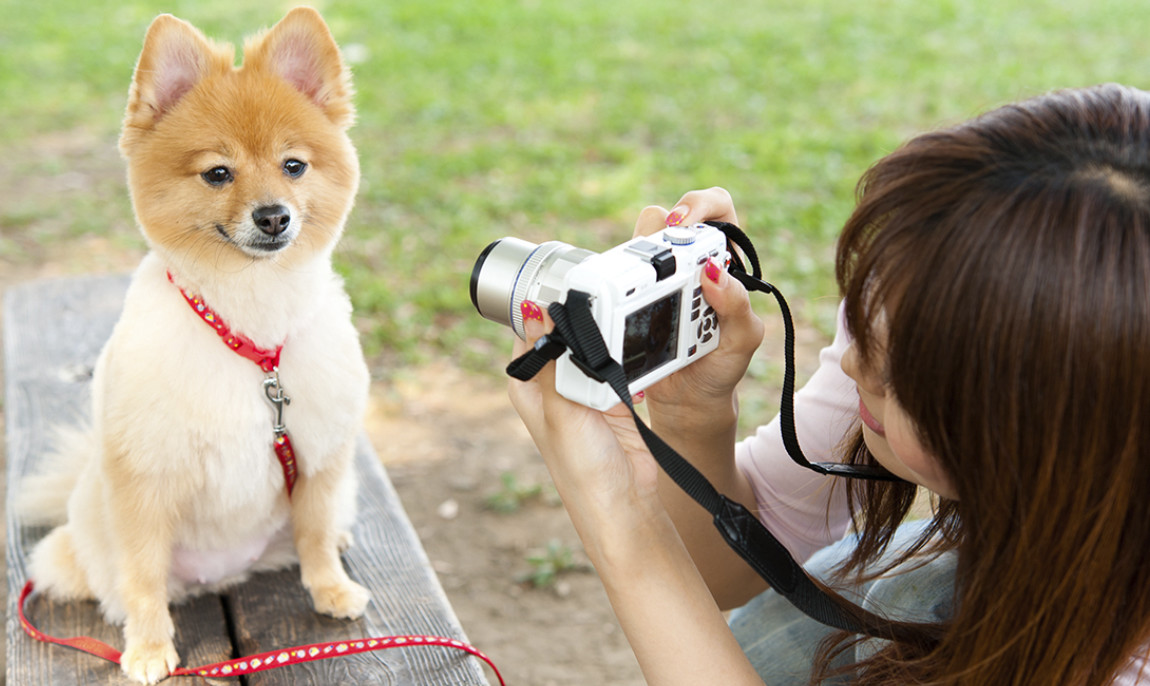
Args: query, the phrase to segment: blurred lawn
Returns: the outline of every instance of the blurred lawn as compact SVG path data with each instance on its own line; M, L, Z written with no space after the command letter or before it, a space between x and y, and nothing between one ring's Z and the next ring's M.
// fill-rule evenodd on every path
M353 136L360 150L364 183L337 260L356 305L366 348L382 365L417 363L445 352L471 368L499 369L507 352L507 331L476 316L466 295L470 268L484 244L507 234L538 241L557 238L600 251L629 237L633 220L644 204L670 205L687 189L720 184L730 189L765 260L766 275L789 294L803 320L829 332L836 302L830 262L834 238L851 207L855 181L868 165L914 132L962 120L992 106L1050 89L1114 81L1148 87L1150 18L1143 1L1021 0L779 0L765 4L726 0L686 3L653 0L548 2L544 0L367 0L317 3L354 66L360 117ZM291 4L251 0L94 3L87 0L2 0L0 10L0 142L27 155L53 133L79 131L114 142L133 64L149 20L163 10L188 19L214 38L238 43L250 30L276 22ZM72 232L21 238L59 241L82 232L129 232L130 221L111 228L107 217L127 216L127 200L94 192L91 197L70 200L91 206ZM0 259L6 238L36 229L60 199L42 196L0 208ZM65 173L58 159L8 159L26 174Z

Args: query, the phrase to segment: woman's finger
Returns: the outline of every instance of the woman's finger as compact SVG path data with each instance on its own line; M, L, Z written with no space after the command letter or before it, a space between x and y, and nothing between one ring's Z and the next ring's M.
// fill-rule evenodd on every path
M666 226L682 225L706 221L722 221L738 225L738 218L729 192L718 186L709 189L690 191L683 196L665 219Z
M653 205L647 207L642 210L636 222L633 237L646 236L651 235L668 226L667 219L669 212L662 207Z
M550 362L530 380L524 382L514 378L509 379L508 393L514 407L524 420L529 429L543 419L543 397L546 392L554 393L554 363ZM526 340L515 337L513 345L513 358L517 358L529 351L535 344L553 325L546 313L540 306L531 301L524 301L520 308Z
M733 351L757 350L762 342L765 327L751 306L748 292L741 282L734 278L714 260L710 260L704 267L704 276L700 282L705 300L716 312L720 325L722 345L727 349Z

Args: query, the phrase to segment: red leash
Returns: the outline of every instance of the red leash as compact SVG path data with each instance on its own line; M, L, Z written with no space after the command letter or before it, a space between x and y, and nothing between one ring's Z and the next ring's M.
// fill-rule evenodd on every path
M224 321L197 295L189 294L176 284L169 271L167 277L178 289L192 310L219 335L226 346L241 356L256 363L266 374L263 384L265 395L275 408L276 418L273 427L274 436L273 449L283 471L286 489L290 498L296 481L297 471L294 451L283 420L283 408L290 403L290 399L279 382L278 367L283 344L271 350L261 348L245 335L231 331Z
M232 332L219 316L208 307L200 296L188 294L184 289L176 285L170 272L167 272L167 277L179 290L189 305L203 321L213 328L227 346L239 355L256 363L264 372L269 373L275 370L278 366L283 346L279 346L273 350L268 350L260 348L248 337L237 332Z
M303 645L215 663L198 667L174 669L169 676L232 677L335 657L395 648L423 646L440 646L460 650L481 659L493 670L501 686L505 686L504 679L492 660L479 650L459 640L427 635L405 635L377 638L369 638ZM25 585L19 599L18 610L19 620L24 631L34 639L79 650L120 665L121 652L98 640L90 637L58 638L45 634L36 629L26 617L25 604L34 587L30 579Z
M377 638L367 638L298 646L192 668L177 668L168 676L239 676L286 666L341 656L394 648L420 646L439 646L461 650L483 660L495 673L501 686L506 686L503 678L493 661L477 649L459 640L427 635L405 635ZM273 350L262 349L249 338L237 332L232 332L219 316L198 295L190 295L177 285L184 298L196 314L213 328L227 346L238 354L256 363L267 375L263 382L264 392L276 411L273 448L282 467L289 499L296 480L296 463L293 449L283 421L283 408L291 402L279 382L278 367L282 345ZM57 638L40 632L26 618L24 605L34 588L33 580L27 580L19 599L19 620L24 631L33 639L76 649L120 665L122 653L96 639L89 637ZM169 271L168 280L175 284Z

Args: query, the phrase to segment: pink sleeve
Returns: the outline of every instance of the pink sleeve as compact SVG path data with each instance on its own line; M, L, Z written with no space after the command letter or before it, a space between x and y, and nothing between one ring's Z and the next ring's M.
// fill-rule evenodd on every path
M1112 686L1150 686L1150 643L1143 646L1138 654L1132 656L1127 666L1119 672L1112 682Z
M821 548L842 538L850 524L843 479L822 475L795 464L787 454L782 441L778 416L736 446L736 465L749 480L756 495L759 518L799 562L804 561ZM836 450L858 418L858 396L854 382L841 370L840 360L850 341L844 327L840 306L838 328L833 344L820 352L820 365L809 381L795 394L795 421L800 447L811 462L832 461L839 458Z

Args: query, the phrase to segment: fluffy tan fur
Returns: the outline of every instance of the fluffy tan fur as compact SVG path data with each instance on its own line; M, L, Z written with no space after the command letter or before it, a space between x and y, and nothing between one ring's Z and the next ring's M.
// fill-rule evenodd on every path
M354 516L353 448L366 402L368 377L346 294L329 261L358 187L358 161L346 133L354 118L349 77L326 25L316 11L301 7L245 45L243 67L235 67L232 47L213 44L191 25L166 14L150 26L133 78L121 140L135 213L151 249L132 278L121 317L95 368L91 426L63 441L46 474L26 485L28 512L63 520L34 550L30 570L39 587L58 600L96 598L109 621L124 623L123 671L141 683L155 683L178 665L168 604L238 582L252 572L283 567L297 560L318 611L338 617L361 616L370 595L348 578L339 558ZM168 273L180 287L202 296L230 327L267 349L284 344L278 373L292 401L284 416L298 455L299 477L290 501L272 447L272 410L261 387L265 375L254 363L231 352L185 302ZM260 227L259 213L276 207L278 226ZM50 511L65 504L59 490L67 488L66 513Z

